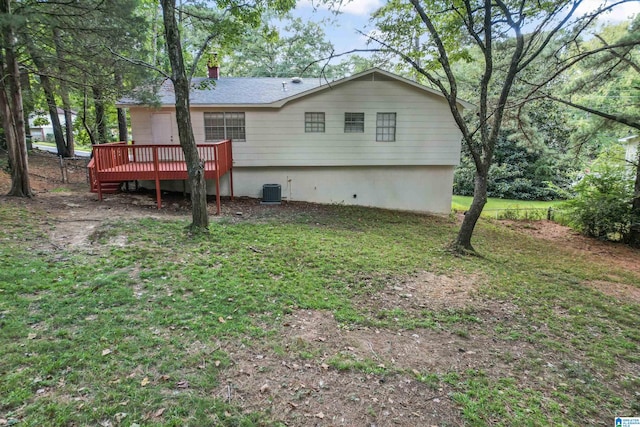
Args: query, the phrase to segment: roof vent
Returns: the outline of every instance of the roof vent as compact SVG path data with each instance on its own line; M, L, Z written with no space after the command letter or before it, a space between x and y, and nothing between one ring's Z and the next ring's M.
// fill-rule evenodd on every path
M302 78L300 77L293 77L292 79L291 77L291 82L297 84L302 83Z

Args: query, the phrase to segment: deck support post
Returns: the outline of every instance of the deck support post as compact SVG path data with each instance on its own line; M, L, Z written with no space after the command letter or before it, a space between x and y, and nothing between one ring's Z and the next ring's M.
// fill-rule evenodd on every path
M216 197L217 211L217 215L220 215L221 209L220 195L220 191L219 176L216 179Z
M99 201L103 201L102 188L101 182L98 178L97 181L97 185L98 197Z
M101 156L100 156L102 153L99 148L95 147L93 152L94 156L95 166L95 178L97 185L97 186L98 197L99 201L103 201L102 186L98 171L100 170L101 164L100 160Z
M160 178L159 163L158 154L158 150L157 146L153 146L153 155L155 174L156 197L157 201L157 208L160 209L162 204L161 199Z
M227 159L229 163L228 168L229 171L230 189L231 200L233 201L234 200L233 179L233 140L229 138L228 143L228 149L229 155L228 153Z

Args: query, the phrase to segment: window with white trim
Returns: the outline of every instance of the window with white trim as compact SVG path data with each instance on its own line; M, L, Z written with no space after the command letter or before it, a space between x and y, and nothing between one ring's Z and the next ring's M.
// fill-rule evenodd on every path
M345 112L344 133L364 133L364 120L365 116L364 113Z
M376 141L389 142L395 141L396 125L396 113L377 113L376 126Z
M205 141L217 141L229 139L236 141L246 141L245 126L245 112L204 112Z
M325 133L325 112L305 112L305 133Z

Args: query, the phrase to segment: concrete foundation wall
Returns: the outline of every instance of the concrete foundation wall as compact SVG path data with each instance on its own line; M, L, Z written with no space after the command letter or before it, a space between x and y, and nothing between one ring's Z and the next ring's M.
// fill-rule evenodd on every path
M303 201L330 204L358 205L410 211L440 213L450 213L453 181L453 166L413 166L391 167L364 166L360 167L282 167L274 168L264 167L242 168L233 168L234 196L243 197L262 198L262 184L281 184L282 200ZM169 191L190 191L183 181L163 181L161 185L162 189ZM220 182L221 195L225 196L229 195L229 178L227 174ZM208 181L207 194L215 194L215 181ZM154 182L143 181L139 184L145 188L154 188Z

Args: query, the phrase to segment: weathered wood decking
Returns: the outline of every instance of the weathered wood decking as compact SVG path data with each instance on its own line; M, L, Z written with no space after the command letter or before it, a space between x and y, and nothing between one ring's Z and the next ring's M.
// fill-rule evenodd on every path
M180 145L137 145L133 143L117 142L93 146L93 157L88 165L91 190L98 193L99 200L103 199L103 183L117 183L140 180L148 180L155 181L157 204L161 209L161 199L160 180L188 180L188 174L184 154ZM209 144L198 144L197 147L200 158L204 163L205 173L205 179L215 180L216 188L217 213L220 214L220 188L219 181L226 173L230 173L230 194L233 199L233 182L232 171L233 161L231 139Z

